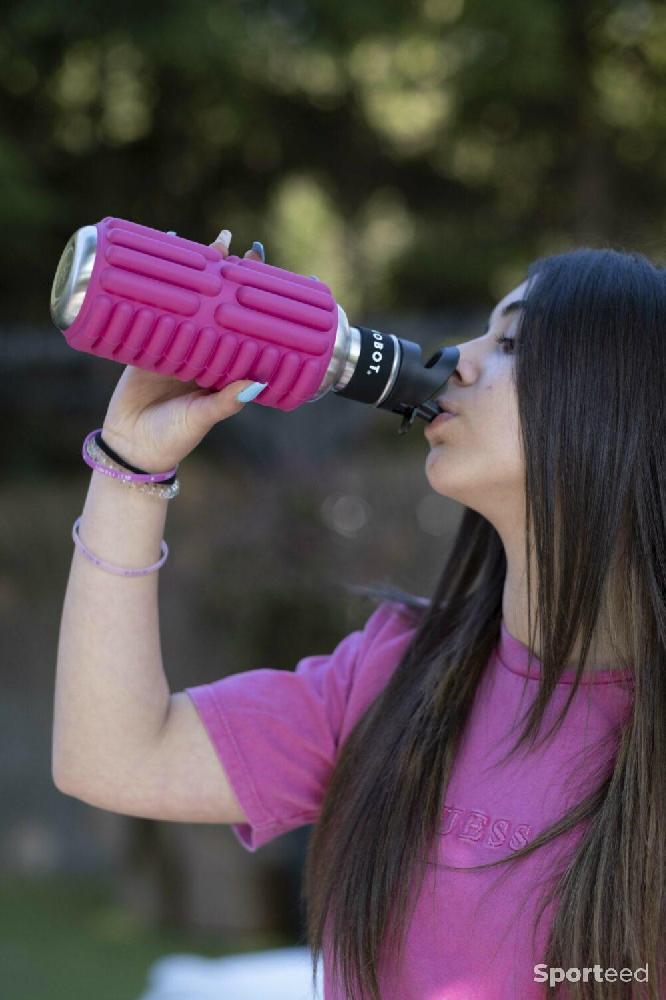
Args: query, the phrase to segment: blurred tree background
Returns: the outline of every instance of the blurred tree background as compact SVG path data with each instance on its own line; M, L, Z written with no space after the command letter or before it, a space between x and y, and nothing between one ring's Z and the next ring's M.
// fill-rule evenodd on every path
M101 424L120 366L70 350L48 316L49 289L64 243L75 229L113 214L209 244L223 226L233 231L232 252L242 255L255 238L264 241L268 262L325 280L351 320L414 339L428 350L479 335L495 302L522 279L532 259L585 244L640 251L663 263L666 166L666 6L647 0L422 0L407 2L210 0L126 2L25 0L4 7L0 33L0 250L3 281L0 345L3 373L3 515L0 526L0 587L5 679L0 714L5 741L0 832L0 964L11 971L12 1000L54 997L136 998L148 958L179 946L213 954L299 939L296 899L305 840L299 830L247 857L228 830L134 820L90 808L55 791L50 776L51 711L58 624L72 552L71 525L83 505L90 473L80 457L83 436ZM329 397L289 414L249 405L237 419L214 430L182 467L182 492L168 519L171 557L160 578L165 667L173 690L265 664L290 669L301 655L328 650L370 613L340 585L384 579L426 595L436 580L460 509L430 489L422 469L427 449L418 430L397 439L399 418ZM90 985L103 962L113 966L115 977ZM60 916L57 938L52 933L54 907ZM287 614L293 627L275 629ZM107 888L96 903L100 877Z
M319 274L352 310L419 308L496 299L521 277L529 259L579 242L605 240L657 248L662 246L666 80L666 8L646 0L611 3L540 0L428 0L378 3L233 0L221 4L203 0L106 4L85 0L62 6L46 0L26 0L6 12L0 34L3 133L0 162L3 271L8 277L5 317L43 322L45 300L34 291L48 288L64 237L80 225L114 213L208 242L224 224L242 244L260 237L278 266Z

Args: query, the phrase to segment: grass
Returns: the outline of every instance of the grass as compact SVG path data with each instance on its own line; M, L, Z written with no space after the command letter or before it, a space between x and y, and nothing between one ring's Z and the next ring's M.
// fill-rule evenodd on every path
M274 935L223 941L214 935L156 931L143 925L114 901L112 886L107 882L72 878L24 879L3 877L0 889L0 995L6 1000L136 1000L146 988L148 967L159 957L175 952L186 952L209 957L286 946L294 943Z

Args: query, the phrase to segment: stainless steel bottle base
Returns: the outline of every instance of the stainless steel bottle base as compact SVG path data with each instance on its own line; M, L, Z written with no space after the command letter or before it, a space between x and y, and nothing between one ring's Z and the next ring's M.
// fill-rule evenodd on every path
M89 225L80 228L70 237L63 251L57 267L51 291L50 310L52 321L62 331L68 329L75 321L83 304L95 261L97 246L97 228Z

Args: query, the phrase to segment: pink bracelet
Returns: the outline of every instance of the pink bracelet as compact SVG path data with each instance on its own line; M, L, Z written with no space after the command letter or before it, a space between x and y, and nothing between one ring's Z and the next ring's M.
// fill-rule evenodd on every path
M87 548L80 537L78 529L81 521L82 515L80 515L74 523L72 531L73 540L75 544L91 562L101 568L118 575L125 576L140 576L145 575L160 568L167 559L169 551L166 541L162 538L161 545L162 556L157 562L150 566L143 568L126 568L115 566L98 557Z
M153 473L136 473L128 471L127 472L113 469L96 464L88 453L87 447L90 440L94 438L101 429L101 428L92 431L84 438L82 453L84 459L90 467L113 477L127 481L140 482L160 482L170 478L177 472L178 466L165 472Z

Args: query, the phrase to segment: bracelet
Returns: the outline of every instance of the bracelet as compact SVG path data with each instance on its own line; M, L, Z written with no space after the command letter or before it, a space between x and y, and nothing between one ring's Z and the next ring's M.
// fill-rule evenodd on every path
M166 541L162 538L161 545L161 558L156 562L150 566L143 568L125 568L116 566L103 560L88 549L83 542L79 534L79 526L81 521L82 515L80 515L73 524L72 533L73 540L75 544L90 561L99 567L112 573L123 576L140 576L145 575L160 568L165 562L168 556L169 550Z
M95 432L94 440L98 447L113 461L129 471L142 476L160 476L167 475L167 473L150 474L139 468L129 464L116 453L104 440L102 436L102 428ZM168 485L172 484L176 478L176 470L174 470L174 474L167 479L160 479L163 484Z
M175 498L180 493L179 481L175 476L178 467L161 473L147 473L125 463L120 457L110 458L107 451L117 456L104 441L104 451L97 441L101 441L102 428L89 432L83 443L82 455L89 467L124 482L130 488L168 500ZM122 465L121 470L116 466L116 462Z

